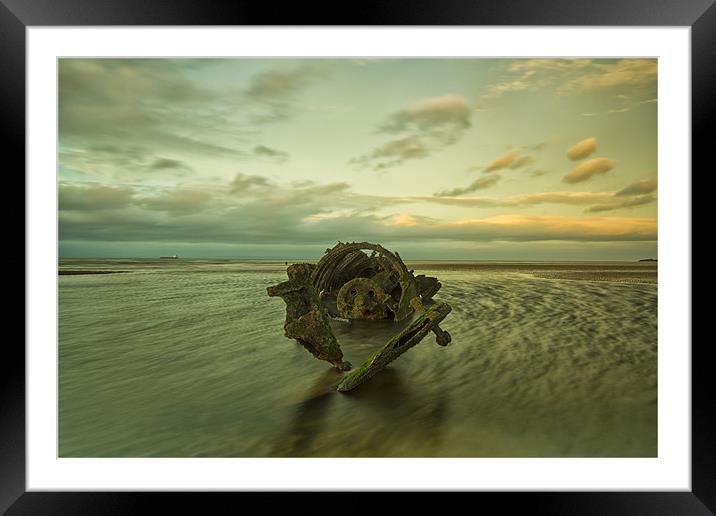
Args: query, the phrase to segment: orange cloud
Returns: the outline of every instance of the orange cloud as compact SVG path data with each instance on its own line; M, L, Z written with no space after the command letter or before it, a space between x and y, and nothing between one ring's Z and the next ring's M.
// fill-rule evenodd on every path
M586 205L613 203L619 193L615 192L542 192L506 197L460 197L451 192L442 192L431 197L427 196L418 196L399 198L404 201L426 201L431 203L455 206L492 208L509 207L521 207L545 204Z
M511 165L517 156L521 151L518 149L513 149L491 162L485 170L486 172L490 172L501 169L505 168Z
M535 162L535 158L531 156L523 156L514 160L509 166L510 169L515 169L531 164Z
M567 155L570 160L575 161L580 160L595 152L597 142L596 138L592 137L583 140L577 143L568 150Z
M463 229L474 228L477 234L488 232L499 239L542 240L657 240L657 219L624 217L579 217L557 216L532 216L516 214L495 216L479 219L468 219L448 224L450 226Z
M595 175L603 174L613 169L616 165L618 161L608 158L593 158L581 164L563 178L563 181L569 183L574 183L586 181Z
M658 63L656 59L623 59L611 65L600 65L599 69L594 73L589 74L575 81L575 86L590 89L608 89L623 86L636 87L634 86L656 85L658 69Z
M392 226L414 226L418 224L418 219L411 215L406 213L398 214L393 221Z

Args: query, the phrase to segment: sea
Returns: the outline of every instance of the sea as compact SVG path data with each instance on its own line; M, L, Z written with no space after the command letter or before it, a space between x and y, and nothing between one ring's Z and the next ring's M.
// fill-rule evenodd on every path
M443 286L435 297L452 305L452 311L440 326L453 336L448 347L438 346L431 334L362 386L345 394L334 389L343 374L311 356L302 346L282 335L286 304L279 298L268 298L266 288L286 280L287 262L272 260L193 260L181 259L60 259L59 269L59 457L656 457L657 447L657 262L507 262L439 261L405 262L417 273L438 277ZM403 327L396 322L336 321L330 323L346 358L356 367Z

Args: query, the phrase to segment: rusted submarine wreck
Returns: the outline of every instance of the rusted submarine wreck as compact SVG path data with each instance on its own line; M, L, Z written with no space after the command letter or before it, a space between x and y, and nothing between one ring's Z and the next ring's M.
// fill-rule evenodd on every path
M318 263L294 263L287 268L288 280L267 288L268 296L281 298L286 302L285 336L296 340L318 359L328 361L334 368L346 372L336 389L343 392L353 389L368 380L394 360L418 343L430 333L434 334L438 345L447 346L451 341L451 335L438 326L452 310L450 304L432 299L442 286L437 278L412 274L397 252L391 252L380 245L366 242L339 243L327 250ZM410 316L411 322L355 369L345 360L340 346L330 326L330 318L373 321L380 320L406 321Z

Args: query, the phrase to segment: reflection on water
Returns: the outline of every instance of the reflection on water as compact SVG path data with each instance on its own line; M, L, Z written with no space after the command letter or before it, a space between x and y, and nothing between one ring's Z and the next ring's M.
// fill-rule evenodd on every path
M655 264L530 264L430 263L410 265L420 273L437 275L444 285L438 296L454 309L442 326L454 336L447 349L436 345L431 335L360 388L345 394L333 390L341 376L283 335L284 303L266 296L266 287L285 279L284 263L225 261L67 261L60 263L63 270L130 270L124 274L60 276L60 456L398 457L503 456L656 456L657 289ZM393 323L332 322L346 358L356 366L401 328Z

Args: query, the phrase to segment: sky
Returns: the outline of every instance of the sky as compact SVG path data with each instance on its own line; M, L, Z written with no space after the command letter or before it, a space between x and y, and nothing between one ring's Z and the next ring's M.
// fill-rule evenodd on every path
M399 252L406 259L527 260L634 260L657 257L657 59L226 59L60 59L59 64L59 249L61 258L150 257L173 254L188 258L318 258L338 241L370 241Z

